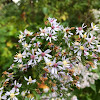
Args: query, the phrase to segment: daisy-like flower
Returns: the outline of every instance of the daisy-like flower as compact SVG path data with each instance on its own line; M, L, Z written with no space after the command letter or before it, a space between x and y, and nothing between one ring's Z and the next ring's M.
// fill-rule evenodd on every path
M86 39L88 43L92 43L96 38L97 37L93 36L93 34L89 33L88 37Z
M27 92L28 91L22 91L21 94L24 98L25 96Z
M60 66L62 63L61 61L56 62L56 58L55 57L51 64L52 67L50 72L52 73L50 74L57 74L58 70L64 69Z
M66 56L62 57L62 63L63 69L69 68L70 67L70 63L69 58L65 58L65 57Z
M57 19L53 18L51 18L49 17L48 19L51 24L56 23Z
M46 40L49 40L51 44L51 40L52 38L55 42L57 39L56 32L53 32L49 31L47 36Z
M40 33L41 31L40 36L47 36L47 28L45 27L44 29L40 28Z
M30 52L30 58L32 58L28 61L28 65L34 65L32 66L36 65L36 59L38 59L37 55L35 55L34 50L33 48L32 50L32 55Z
M9 92L6 92L5 95L7 96L11 96L6 100L18 100L18 98L16 97L19 93L20 92L15 92L15 89L13 89Z
M23 62L18 64L18 68L22 70L23 66L24 68Z
M24 49L29 50L29 49L31 46L31 44L27 44L25 40L24 42L22 42L23 47Z
M23 58L29 57L30 53L28 51L27 53L25 49L24 52L22 54Z
M74 34L70 32L70 28L68 27L67 27L63 29L64 33L64 35L63 39L65 39L65 41L68 45L69 37L70 37Z
M22 84L17 83L15 79L13 86L14 84L14 86L13 90L14 88L16 92L19 92L19 88L20 88Z
M50 59L46 58L45 59L46 66L45 67L49 73L50 70L51 72L51 67L52 61Z
M74 47L76 50L74 50L74 53L78 52L76 53L78 54L76 55L81 56L81 55L84 50L84 56L86 56L90 54L86 51L89 49L85 47L87 43L87 42L82 45L81 43L77 42L75 42Z
M95 48L94 45L95 44L97 44L95 39L96 39L95 35L94 37L93 34L90 33L86 39L89 45L89 47L88 48L93 50Z
M42 52L38 47L38 51L40 52L36 52L36 55L39 56L38 61L39 63L44 57L44 61L46 57L52 58L52 56L47 53L50 53L51 51L52 50L48 49L44 52Z
M25 36L30 36L34 33L32 32L31 32L26 29L25 30L24 32Z
M73 32L72 34L69 27L67 27L63 29L64 33L68 33L68 37L72 37L70 36L73 35Z
M22 57L23 57L21 53L17 53L14 58L14 62L22 62Z
M82 33L82 38L86 39L89 35L86 31L83 35Z
M83 22L82 27L76 27L76 34L80 34L78 35L82 37L82 33L85 31L83 30L86 26L87 27L86 25L85 27Z
M95 31L99 30L97 26L92 24L94 23L92 21L91 26L92 30Z
M35 83L36 81L36 79L32 80L31 76L30 75L28 80L26 77L23 78L27 81L28 81L27 84L28 85L32 83Z
M38 42L33 44L35 48L36 47L40 47L41 45L40 44L42 43Z
M54 18L50 18L50 16L48 19L51 25L52 31L54 32L55 31L59 31L63 29L63 28L60 24L59 26L60 23L55 22L58 20Z
M52 63L50 59L46 58L45 57L45 62L47 66L51 66Z
M25 40L24 36L25 38L25 34L23 32L19 32L21 33L19 36L19 41L17 42L21 43L24 39Z

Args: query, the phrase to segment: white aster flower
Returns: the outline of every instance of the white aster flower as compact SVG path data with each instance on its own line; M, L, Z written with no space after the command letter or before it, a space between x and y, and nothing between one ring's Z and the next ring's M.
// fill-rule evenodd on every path
M14 84L14 86L13 90L14 88L16 92L19 92L19 88L20 88L22 84L17 83L15 79L13 86Z
M68 41L71 40L69 38L74 34L69 31L71 29L67 27L63 30L64 32L64 37L63 38L68 45Z
M82 33L82 38L86 39L87 38L89 34L86 32L83 34Z
M91 29L92 27L93 31L95 31L99 30L97 26L92 24L94 23L92 21L91 25Z
M35 48L36 47L40 47L41 45L40 44L42 43L38 42L33 44Z
M93 46L98 44L97 43L95 39L97 38L94 36L92 36L94 35L90 33L86 39L89 45L89 47L88 48L93 50L95 47Z
M65 58L65 57L66 56L62 57L62 63L61 61L64 71L65 69L70 67L70 63L69 58Z
M44 29L40 28L40 33L41 31L40 36L47 36L47 28L45 27Z
M17 42L21 43L24 39L25 41L25 34L23 32L19 32L21 33L19 36L19 41Z
M13 89L9 92L6 92L5 95L7 96L11 96L7 99L10 100L18 100L18 98L16 97L19 93L20 92L15 92L15 89Z
M24 52L22 54L23 58L29 57L30 53L28 51L27 53L25 49Z
M53 34L49 33L46 39L47 41L48 39L51 43L51 39L53 39L55 42L57 40L57 36L54 35L57 33L51 33Z
M38 61L39 63L44 57L44 61L46 57L52 58L52 56L47 53L50 53L51 51L52 50L48 49L44 52L42 52L38 47L38 51L40 52L36 52L37 56L39 56Z
M24 32L25 36L29 36L33 35L33 32L31 32L26 29L25 30Z
M17 53L19 54L16 54L14 58L14 62L18 62L16 61L21 62L22 62L22 57L23 57L21 53Z
M88 26L84 26L84 22L82 25L82 27L76 27L76 34L79 34L80 37L82 37L84 30L83 29Z
M74 53L77 53L78 56L81 56L82 52L84 52L84 56L86 56L90 54L87 52L88 50L89 49L85 47L87 43L87 42L82 45L81 43L77 42L75 42L74 45L75 45L74 48L75 48Z
M57 74L58 70L64 69L60 66L62 63L61 61L56 62L56 58L55 57L51 64L52 68L51 69L51 74Z
M23 67L24 67L23 62L21 63L20 64L19 62L18 67L21 71Z
M27 92L28 91L22 91L21 94L24 98L25 96Z
M55 22L58 20L54 18L50 18L50 16L48 19L51 25L52 31L54 32L55 31L59 31L63 29L63 28L60 24L59 26L60 23Z
M31 44L27 44L25 40L23 43L22 41L22 45L25 50L29 50L29 49L31 46Z
M53 18L51 18L49 17L48 19L51 24L56 23L57 19Z
M38 59L37 55L35 55L34 50L33 48L32 50L32 55L31 53L29 54L31 59L28 61L28 65L34 65L32 66L36 65L36 59Z
M26 77L23 78L27 81L28 81L27 84L28 85L31 83L35 83L36 81L36 79L32 80L31 76L30 75L28 80Z

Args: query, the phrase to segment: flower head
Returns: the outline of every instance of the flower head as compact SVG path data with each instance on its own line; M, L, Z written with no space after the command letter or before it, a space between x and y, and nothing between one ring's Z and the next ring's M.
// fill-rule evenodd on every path
M28 81L27 84L28 85L32 83L35 83L36 81L36 79L32 80L31 76L30 75L28 80L26 77L23 78L27 81Z

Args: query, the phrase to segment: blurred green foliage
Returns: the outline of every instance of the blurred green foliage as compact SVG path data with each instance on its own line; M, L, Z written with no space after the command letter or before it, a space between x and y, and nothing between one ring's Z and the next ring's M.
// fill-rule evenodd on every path
M82 23L84 23L88 25L89 26L91 22L95 21L94 20L94 17L91 11L92 8L99 9L100 7L100 0L19 0L21 1L16 4L11 0L0 0L0 71L1 75L3 71L7 69L13 62L13 57L14 55L17 51L16 47L17 45L18 37L17 37L20 31L22 31L26 28L31 31L36 32L39 30L39 27L44 27L44 24L48 17L53 17L57 18L59 22L60 22L65 26L70 26L68 27L77 26L81 26ZM76 90L76 93L78 93L80 92L79 98L81 99L79 100L100 100L97 98L100 98L100 86L98 86L99 81L95 83L97 84L95 88L98 88L98 92L97 94L93 91L95 91L94 87L92 87L92 91L91 89L83 90ZM91 99L93 97L97 99ZM91 92L89 95L89 91L91 91ZM88 92L84 92L84 91L88 91ZM94 94L94 97L93 96L92 94ZM75 95L79 96L77 94Z

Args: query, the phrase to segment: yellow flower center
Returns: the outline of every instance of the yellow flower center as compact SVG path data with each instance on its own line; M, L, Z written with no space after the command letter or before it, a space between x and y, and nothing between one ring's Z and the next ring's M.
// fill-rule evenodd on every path
M66 29L63 29L63 32L66 32Z
M81 48L79 49L84 50L84 47L82 46L79 47Z
M21 35L20 34L19 39L22 39L23 37L23 35Z
M87 35L85 34L84 33L83 38L86 38Z
M75 42L75 45L79 45L79 42Z
M31 98L35 97L32 95L34 94L30 94L26 97Z
M27 81L32 82L32 78L28 78L30 79Z
M27 43L23 46L27 47L29 45Z
M25 91L24 93L23 91L21 95L24 97L25 95Z
M66 65L67 63L67 61L65 59L63 62L63 65Z
M51 65L51 62L49 62L45 63L49 66Z
M64 51L66 50L62 50L62 53L66 52Z
M93 29L95 29L95 26L93 26Z
M18 58L22 58L22 54L20 52L17 56Z
M12 92L10 95L11 98L14 98L15 96L14 92L13 94Z
M22 68L23 66L23 64L19 64L19 68Z
M30 35L30 32L28 30L27 34Z

